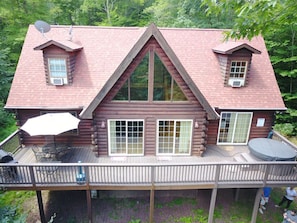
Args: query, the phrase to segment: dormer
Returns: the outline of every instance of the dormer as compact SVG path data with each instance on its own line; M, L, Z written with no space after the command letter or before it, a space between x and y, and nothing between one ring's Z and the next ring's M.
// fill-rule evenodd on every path
M213 47L213 52L217 54L219 59L220 67L221 72L223 77L225 87L240 87L247 86L248 84L250 66L252 61L252 54L261 54L261 51L260 51L245 43L239 42L226 42L214 48Z
M73 80L73 76L75 68L76 57L77 55L83 47L76 44L70 41L58 41L50 40L45 43L34 48L34 50L42 50L43 53L45 72L46 83L49 85L53 85L57 86L68 85L72 84Z

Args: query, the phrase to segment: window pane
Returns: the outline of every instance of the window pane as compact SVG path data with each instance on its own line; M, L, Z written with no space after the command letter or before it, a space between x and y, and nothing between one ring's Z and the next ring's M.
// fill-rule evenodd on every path
M148 100L148 68L149 58L149 54L147 54L135 70L132 74L130 78L130 100Z
M113 121L115 120L110 120L109 123L109 140L110 154L126 154L124 155L131 154L143 154L143 121L133 121L119 120Z
M190 121L177 121L176 124L176 130L175 149L175 153L178 154L188 154L190 150L191 138L190 138L192 130L192 122Z
M148 99L148 72L149 54L147 54L140 63L128 79L123 86L118 92L114 98L113 100L121 100L132 101L130 100L147 101Z
M171 76L165 67L162 62L156 54L155 53L154 70L154 85L153 100L158 101L171 101L171 86L172 78Z
M236 129L236 130L234 134L234 138L233 142L236 143L245 143L247 139L248 132L251 118L251 114L238 114L237 118Z
M63 78L67 77L66 61L65 59L61 59L55 58L56 59L50 58L49 61L49 66L50 76L53 77L63 77Z
M129 100L128 93L128 82L127 80L121 89L120 89L116 95L113 100L127 100L125 101Z
M188 154L190 153L192 133L192 121L172 120L162 120L158 122L159 126L158 127L158 153L161 154Z
M142 154L143 152L143 121L128 121L128 154Z
M183 92L182 92L180 88L174 80L173 81L173 101L187 101L187 99Z
M232 61L231 63L230 74L230 78L244 78L245 76L246 71L247 67L247 62L245 61Z
M174 131L174 121L159 121L159 153L173 153L173 149Z
M221 115L221 119L219 132L218 137L218 143L235 143L233 144L240 143L246 143L248 137L251 119L252 117L252 113L240 113L233 112L229 113L222 113Z

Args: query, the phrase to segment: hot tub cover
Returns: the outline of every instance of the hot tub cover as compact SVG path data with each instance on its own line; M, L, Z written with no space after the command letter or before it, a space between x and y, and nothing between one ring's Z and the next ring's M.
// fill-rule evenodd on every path
M268 161L295 161L296 156L297 154L295 150L290 146L282 142L268 138L256 138L249 141L248 146L251 153L255 156L263 160Z

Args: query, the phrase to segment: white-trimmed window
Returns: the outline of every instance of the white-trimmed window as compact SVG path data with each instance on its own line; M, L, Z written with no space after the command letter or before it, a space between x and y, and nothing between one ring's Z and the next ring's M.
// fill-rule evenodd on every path
M229 80L229 84L232 86L238 86L236 87L244 86L247 70L247 66L248 62L246 61L231 61L230 71L229 75L230 79Z
M251 125L252 117L252 113L250 112L222 112L221 114L219 130L217 143L220 144L237 144L246 145L248 140Z
M109 144L109 155L113 156L120 155L144 155L144 120L108 120L108 130L109 138L108 136Z
M192 128L192 120L157 120L157 155L189 155L191 150Z
M49 58L48 61L49 74L50 78L50 82L54 85L59 85L68 84L67 71L67 66L66 59L64 58Z

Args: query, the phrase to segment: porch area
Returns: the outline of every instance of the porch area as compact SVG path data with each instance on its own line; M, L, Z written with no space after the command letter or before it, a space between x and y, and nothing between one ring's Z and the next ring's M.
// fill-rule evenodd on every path
M192 156L124 156L102 157L96 157L92 150L92 146L86 146L76 147L76 146L69 148L67 152L63 158L62 157L62 162L69 163L77 163L79 160L83 163L102 163L106 164L125 163L141 163L150 164L165 163L172 164L179 163L177 164L187 163L216 162L226 162L235 161L237 156L244 153L250 153L247 146L214 146L208 146L205 152L202 157ZM35 146L25 146L27 147L20 148L14 156L14 159L19 163L29 164L30 163L37 163L36 157L33 150Z
M14 156L15 163L4 163L0 165L1 172L0 187L5 190L35 190L40 206L42 206L41 190L82 190L86 191L89 219L92 223L91 202L91 190L145 190L150 191L150 222L153 222L155 191L160 190L212 189L208 222L212 222L216 200L217 190L221 188L258 188L251 222L255 222L262 188L266 186L277 187L292 185L296 186L297 174L295 161L276 161L270 162L258 160L250 154L247 146L208 146L202 157L188 156L156 156L124 157L96 157L89 146L69 148L61 160L53 160L49 162L37 162L32 147L21 147Z

